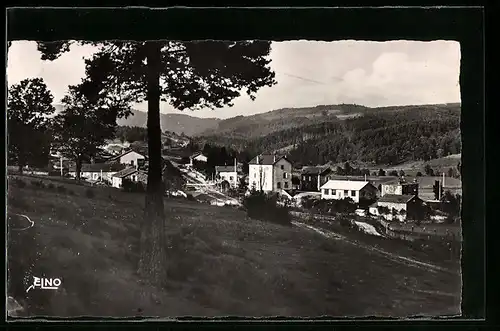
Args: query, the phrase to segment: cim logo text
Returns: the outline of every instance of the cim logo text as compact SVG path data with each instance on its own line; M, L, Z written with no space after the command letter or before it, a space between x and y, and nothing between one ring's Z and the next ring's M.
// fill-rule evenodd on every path
M62 283L61 279L57 278L43 278L33 276L33 284L28 288L26 292L28 292L32 289L36 289L36 288L48 290L57 290L61 284Z

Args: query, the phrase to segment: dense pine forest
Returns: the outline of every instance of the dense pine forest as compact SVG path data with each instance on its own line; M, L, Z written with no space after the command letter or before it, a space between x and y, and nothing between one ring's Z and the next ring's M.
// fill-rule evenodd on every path
M440 106L424 106L406 107L403 111L396 108L384 108L366 111L359 117L344 119L340 119L334 116L325 117L323 122L280 130L261 137L247 139L233 137L226 132L222 135L212 135L196 139L200 144L208 142L214 144L241 151L245 150L252 155L259 153L277 151L288 154L293 162L301 165L314 164L323 164L329 162L357 161L374 164L394 165L411 160L417 161L421 160L425 161L461 152L460 123L460 105L452 105L448 107Z

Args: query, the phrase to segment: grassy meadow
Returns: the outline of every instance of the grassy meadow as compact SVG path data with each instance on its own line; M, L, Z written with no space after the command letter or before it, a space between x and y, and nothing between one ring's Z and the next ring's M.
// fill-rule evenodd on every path
M110 188L94 188L46 179L42 188L32 177L18 176L18 181L9 177L7 212L14 225L15 214L24 214L36 223L33 227L22 232L9 229L8 252L9 281L8 292L26 307L25 315L52 316L101 316L116 317L149 316L165 317L180 316L295 316L312 317L325 315L338 317L349 316L381 316L402 317L420 315L430 316L460 313L460 274L433 272L396 262L373 252L342 241L325 238L315 232L297 227L285 227L249 219L244 211L228 207L218 207L184 200L166 199L169 280L166 288L156 288L136 274L140 225L143 214L143 195L123 192ZM56 291L33 290L25 293L34 276L62 278L62 286Z

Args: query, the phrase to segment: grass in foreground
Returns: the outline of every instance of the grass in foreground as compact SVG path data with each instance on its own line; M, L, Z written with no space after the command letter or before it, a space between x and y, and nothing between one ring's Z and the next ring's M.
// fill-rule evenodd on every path
M211 316L237 315L242 316L367 316L371 315L394 316L458 314L460 310L460 278L458 274L433 273L396 263L378 255L339 241L330 240L303 229L270 224L248 219L243 211L182 201L166 200L166 212L169 218L169 268L171 276L166 289L159 289L149 285L136 274L135 267L138 256L139 223L143 214L141 196L103 189L95 189L95 197L88 198L81 187L68 185L74 195L33 188L29 185L23 188L9 186L8 212L26 214L36 223L35 227L25 232L11 233L9 256L10 279L9 290L14 297L24 296L23 274L63 278L61 289L54 291L33 290L25 300L29 315L70 316Z

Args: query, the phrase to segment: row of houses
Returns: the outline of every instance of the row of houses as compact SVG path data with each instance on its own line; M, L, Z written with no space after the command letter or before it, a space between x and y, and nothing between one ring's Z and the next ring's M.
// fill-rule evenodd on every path
M389 210L405 211L397 216L404 219L408 215L412 215L416 209L426 203L418 197L419 191L419 186L417 182L408 182L403 178L397 179L397 181L383 184L377 186L368 180L343 180L335 179L335 173L328 167L306 167L301 170L300 185L293 185L293 165L285 156L261 154L252 159L249 163L248 183L250 189L261 190L265 192L276 192L292 198L299 198L309 193L321 199L325 200L350 198L356 203L366 200L376 202L369 207L370 213L378 215L379 207L385 207ZM222 166L216 167L216 172L221 180L226 181L232 186L236 186L239 178L242 174L238 171L236 163L232 166ZM293 194L298 188L302 192L298 194Z
M121 154L110 158L101 163L96 163L82 164L80 172L80 176L90 181L102 181L110 183L114 187L119 188L123 186L123 182L126 180L133 182L147 182L147 161L148 159L146 153L143 153L132 150L127 150ZM76 177L76 165L69 166L68 172L69 176Z

